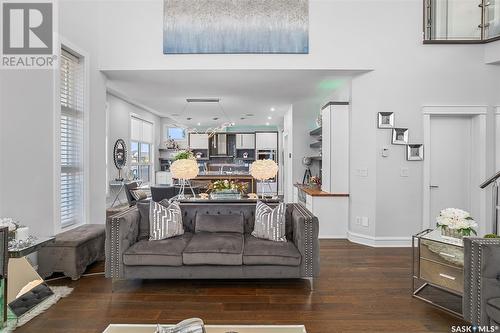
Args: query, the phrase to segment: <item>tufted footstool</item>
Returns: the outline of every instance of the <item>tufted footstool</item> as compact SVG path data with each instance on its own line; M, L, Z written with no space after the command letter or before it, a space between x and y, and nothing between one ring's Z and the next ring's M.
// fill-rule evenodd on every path
M39 273L43 278L47 277L56 272L60 272L74 280L79 279L86 269L87 266L98 260L104 260L105 232L105 226L97 224L87 224L56 235L54 242L44 247L40 250L38 255Z

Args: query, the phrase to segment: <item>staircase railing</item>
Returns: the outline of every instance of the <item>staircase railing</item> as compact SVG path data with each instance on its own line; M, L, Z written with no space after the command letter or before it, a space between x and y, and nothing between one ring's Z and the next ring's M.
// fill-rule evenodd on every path
M492 203L493 207L492 211L493 233L498 234L499 211L500 210L499 193L499 189L500 185L499 183L500 175L500 171L494 175L479 186L484 189L491 185L492 185Z

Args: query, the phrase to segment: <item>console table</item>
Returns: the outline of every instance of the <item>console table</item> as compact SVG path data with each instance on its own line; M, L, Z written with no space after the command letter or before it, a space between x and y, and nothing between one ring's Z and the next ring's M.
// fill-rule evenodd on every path
M44 246L54 241L55 237L49 237L45 238L39 238L28 244L16 247L9 247L8 251L9 255L7 282L8 320L16 321L19 317L32 310L53 294L50 288L34 269L25 256L35 252Z
M427 229L414 236L412 240L413 250L413 296L456 316L462 318L462 299L464 291L464 248L462 240L442 236L440 230L435 230Z
M302 325L205 325L206 333L283 333L307 333L305 327ZM110 324L103 333L154 333L156 330L156 325L146 325L124 324ZM163 327L169 327L168 325Z

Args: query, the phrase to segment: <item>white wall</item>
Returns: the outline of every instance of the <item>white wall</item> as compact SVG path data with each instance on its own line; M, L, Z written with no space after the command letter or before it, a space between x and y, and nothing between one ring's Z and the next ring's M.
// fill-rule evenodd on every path
M484 60L486 64L500 64L500 41L496 41L496 42L489 43L485 45Z
M162 55L163 0L140 1L99 1L63 1L60 5L62 34L91 54L92 77L91 104L91 187L92 193L91 222L104 221L106 191L104 154L105 130L105 79L94 69L249 69L282 68L365 69L374 71L355 78L352 83L351 184L351 220L355 216L367 216L371 220L368 228L355 227L351 221L351 230L369 237L388 237L396 241L406 239L421 228L422 212L421 192L422 182L422 163L407 164L399 147L392 148L390 159L382 159L378 153L381 146L387 144L387 133L376 128L375 116L378 111L395 111L397 124L408 125L412 142L422 141L422 125L421 106L426 105L470 104L489 105L498 99L496 77L500 77L500 66L485 65L485 45L422 45L422 19L421 0L328 1L310 0L310 55ZM51 133L52 126L43 122L35 133ZM399 177L400 166L410 167L410 177L406 179ZM368 177L357 177L354 171L360 168L368 168ZM38 174L41 178L51 177L47 170L40 168ZM27 112L33 111L20 105L16 110ZM294 169L295 178L303 172ZM26 82L33 74L26 74ZM488 85L494 83L495 91ZM20 133L12 133L16 138Z
M0 197L1 207L0 216L11 217L30 228L31 232L39 236L49 236L53 234L55 229L55 223L58 219L54 210L55 200L54 196L58 189L55 178L54 143L55 124L54 103L54 78L52 70L0 70L0 86L2 91L0 101L0 138L1 148L0 169Z
M109 181L118 177L118 171L114 165L112 154L116 140L122 139L126 142L129 154L126 167L122 170L122 176L126 177L129 170L130 162L131 158L130 153L130 123L131 115L133 114L144 120L153 123L154 138L154 142L152 143L154 167L152 175L152 182L154 185L155 178L154 172L159 170L158 150L161 134L161 118L122 99L108 93L106 96L107 100L109 116L109 121L108 126L109 130L108 143L108 157L107 155Z

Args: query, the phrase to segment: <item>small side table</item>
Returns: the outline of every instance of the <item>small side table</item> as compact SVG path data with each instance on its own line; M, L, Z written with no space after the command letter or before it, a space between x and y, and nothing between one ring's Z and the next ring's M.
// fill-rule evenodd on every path
M413 236L412 240L413 250L413 284L412 288L413 292L413 297L424 301L459 318L463 318L462 309L462 299L464 291L464 249L462 240L441 236L441 230L435 230L427 229Z
M37 273L27 259L26 256L37 251L42 247L54 241L55 237L37 238L27 245L18 247L8 247L9 256L7 282L8 321L16 321L25 314L31 311L43 302L44 300L53 295L52 290ZM29 302L23 301L27 298Z

